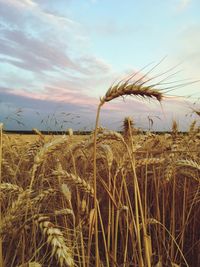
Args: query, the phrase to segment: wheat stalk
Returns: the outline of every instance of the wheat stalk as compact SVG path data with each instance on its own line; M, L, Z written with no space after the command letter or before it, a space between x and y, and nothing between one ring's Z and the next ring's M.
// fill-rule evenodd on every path
M99 263L98 244L98 229L97 206L97 183L96 179L97 173L97 165L96 167L97 161L97 152L96 154L97 146L97 137L99 120L101 107L103 106L105 102L108 102L121 96L125 96L129 95L142 97L145 98L154 98L160 102L162 100L163 96L163 95L160 91L153 88L155 86L144 86L145 82L141 78L136 81L132 82L131 79L133 76L132 77L128 79L124 82L124 81L120 82L116 85L110 87L104 97L100 98L100 102L97 110L95 127L94 136L94 163L93 167L94 177L94 199L95 221L95 255L96 257L95 266L98 267ZM140 264L142 267L143 263L143 260L142 255L140 250ZM150 267L150 260L148 256L146 258L147 262L147 266ZM146 246L146 241L145 244L145 252L147 256L148 254L148 249ZM144 235L146 235L146 228L144 224ZM141 214L143 214L143 212L141 209ZM157 83L160 84L162 83ZM139 195L137 196L140 197ZM139 246L141 245L140 243ZM139 190L138 193L139 194Z
M32 129L34 133L35 132L38 136L39 135L40 138L44 140L44 135L41 133L42 132L35 128Z
M36 262L29 262L22 264L16 267L42 267L42 265L40 263Z
M3 139L3 123L0 123L0 186L2 182L2 155ZM0 267L3 267L3 251L2 242L1 235L0 237ZM2 226L2 218L1 203L0 204L0 230Z

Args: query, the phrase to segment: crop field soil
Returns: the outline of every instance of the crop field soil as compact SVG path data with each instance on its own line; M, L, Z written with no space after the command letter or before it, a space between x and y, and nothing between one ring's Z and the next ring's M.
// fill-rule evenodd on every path
M120 267L196 267L200 266L200 134L200 130L195 120L189 127L186 134L179 133L176 121L173 122L171 133L167 134L157 135L151 132L142 133L137 130L129 117L124 120L124 131L120 133L99 127L99 117L102 106L113 99L130 95L145 98L154 99L160 102L163 98L163 93L150 86L145 87L142 78L133 83L129 79L111 87L100 101L97 111L96 122L94 132L87 136L73 136L71 131L69 135L55 136L45 136L36 129L36 136L3 135L2 124L0 134L0 152L1 164L0 175L0 267L55 267L74 266L87 267L91 266Z

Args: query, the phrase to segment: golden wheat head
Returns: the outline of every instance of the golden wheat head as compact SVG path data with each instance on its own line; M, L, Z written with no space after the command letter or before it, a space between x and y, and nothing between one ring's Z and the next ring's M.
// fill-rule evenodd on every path
M151 87L153 86L143 86L144 82L142 80L138 85L138 81L132 82L129 81L131 80L128 80L124 82L120 82L116 85L110 87L107 92L103 98L101 98L101 103L109 102L110 101L121 96L131 95L132 96L139 96L145 98L154 98L160 102L162 100L163 96L163 94L158 90Z

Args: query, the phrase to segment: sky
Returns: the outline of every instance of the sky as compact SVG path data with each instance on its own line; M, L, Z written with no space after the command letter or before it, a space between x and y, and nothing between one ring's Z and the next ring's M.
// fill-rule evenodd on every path
M101 126L120 131L124 117L129 116L134 120L136 127L148 130L150 118L154 121L152 129L166 131L171 128L172 120L177 120L181 130L186 130L193 119L198 118L191 114L191 107L199 108L200 86L200 56L200 2L196 0L143 0L139 1L131 0L0 0L0 119L4 124L4 128L8 130L28 130L35 128L42 130L63 130L70 128L77 130L90 130L94 128L96 112L100 97L104 95L109 87L132 74L137 72L135 79L147 74L146 79L150 79L149 85L162 81L162 85L158 85L155 89L162 89L166 96L161 103L151 100L132 97L121 98L105 104L102 109L100 119ZM173 86L173 90L166 89Z

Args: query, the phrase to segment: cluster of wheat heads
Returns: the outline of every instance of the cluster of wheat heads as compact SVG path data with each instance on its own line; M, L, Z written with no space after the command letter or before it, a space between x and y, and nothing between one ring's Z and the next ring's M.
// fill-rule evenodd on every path
M199 229L200 211L199 207L200 199L200 164L199 160L200 152L200 132L196 121L192 124L186 134L179 133L177 123L173 123L171 134L158 135L151 133L136 133L130 129L134 126L129 117L126 121L124 134L98 127L98 120L100 109L105 103L121 96L129 95L152 98L160 102L163 97L163 92L155 89L155 86L147 86L141 79L134 82L128 80L110 88L105 96L101 99L97 115L97 120L95 132L79 141L72 135L46 138L38 130L35 138L25 140L5 134L1 136L1 182L0 187L1 215L0 242L2 246L1 264L6 267L25 266L96 266L150 266L154 267L185 266L200 266L200 236Z

